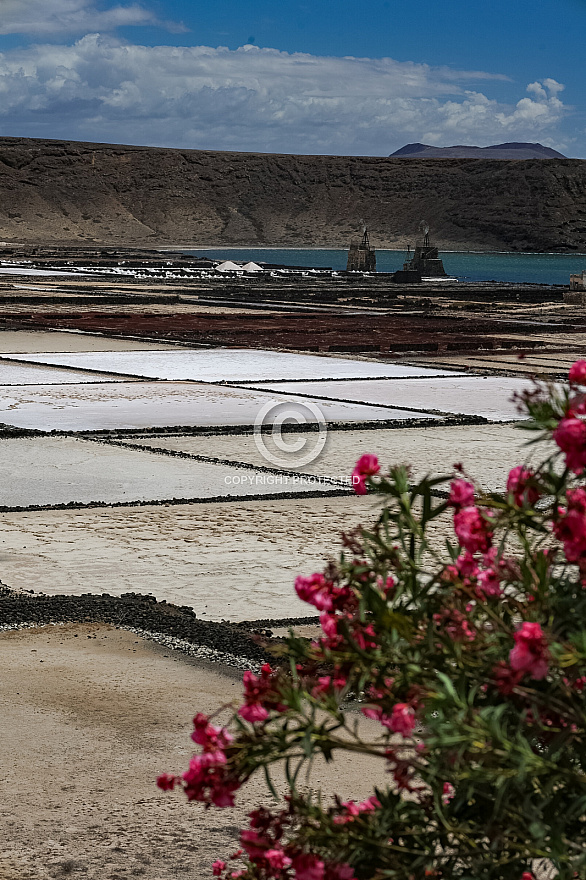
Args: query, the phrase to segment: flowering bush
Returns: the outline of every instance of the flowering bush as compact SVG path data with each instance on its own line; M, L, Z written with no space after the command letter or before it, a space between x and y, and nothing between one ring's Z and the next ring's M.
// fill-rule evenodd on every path
M195 715L193 739L201 748L183 776L162 775L158 784L166 790L180 785L189 799L222 807L233 805L236 791L257 771L263 771L275 798L270 772L275 763L283 765L289 791L279 807L254 809L232 862L216 861L212 874L232 880L352 880L442 878L450 880L514 880L586 878L586 489L580 485L586 465L586 361L573 365L568 387L539 386L523 400L536 441L548 438L547 458L534 468L522 464L511 471L503 494L482 493L458 470L457 476L413 481L406 467L394 467L384 476L374 455L362 456L352 474L357 493L378 493L384 504L374 528L345 537L343 554L322 573L296 578L297 595L320 611L321 636L312 642L289 635L286 663L244 675L244 701L226 727L216 727L206 715ZM325 799L298 786L302 768L318 754L330 762L355 753L370 755L382 765L371 797L361 803ZM436 526L452 520L454 537L440 549ZM358 712L377 723L378 735L365 738Z

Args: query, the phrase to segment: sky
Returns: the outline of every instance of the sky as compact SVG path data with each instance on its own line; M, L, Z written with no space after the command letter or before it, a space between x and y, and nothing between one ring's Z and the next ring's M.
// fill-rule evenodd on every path
M0 135L201 149L283 153L386 156L407 143L486 145L514 141L539 142L572 157L586 158L586 0L457 0L408 2L404 0L280 0L135 0L129 3L106 0L0 0Z

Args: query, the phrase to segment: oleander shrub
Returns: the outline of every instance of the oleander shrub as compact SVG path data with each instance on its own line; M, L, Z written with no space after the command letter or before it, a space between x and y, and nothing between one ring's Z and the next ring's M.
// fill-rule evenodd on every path
M572 366L567 385L538 384L522 399L532 449L545 449L539 464L514 467L501 494L483 492L461 471L447 477L414 480L405 466L382 473L375 455L362 456L353 474L356 492L377 494L383 504L375 526L344 537L341 558L321 573L296 578L297 595L319 611L322 635L313 642L289 635L286 658L244 674L244 701L223 727L201 713L195 716L192 738L200 749L182 776L164 774L157 782L163 789L182 787L188 799L228 808L252 774L264 773L272 798L250 814L250 825L241 831L241 851L213 866L214 876L261 880L415 880L432 877L448 880L530 880L535 877L586 878L586 422L586 360ZM371 796L362 803L325 798L305 785L305 770L316 756L343 763L356 753L370 755L381 764ZM277 764L283 768L289 790L279 801L270 775ZM365 736L359 713L376 722L377 736ZM441 529L452 536L441 544Z

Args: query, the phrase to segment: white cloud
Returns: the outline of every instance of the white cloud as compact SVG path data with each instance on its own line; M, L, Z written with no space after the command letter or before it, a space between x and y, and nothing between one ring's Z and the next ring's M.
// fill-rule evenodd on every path
M568 110L557 95L565 87L550 78L527 85L526 91L534 97L523 97L512 107L506 107L480 93L468 91L462 101L446 101L438 110L438 127L425 132L424 140L447 140L454 144L454 138L463 132L473 142L484 142L487 136L495 142L500 138L508 140L530 141L537 136L544 140L548 132L554 132Z
M505 140L559 140L557 129L567 110L558 95L563 87L552 78L530 84L516 105L506 105L468 86L475 80L506 79L482 72L458 71L390 59L321 57L246 46L237 50L203 47L137 46L92 33L72 45L39 45L0 54L0 118L3 134L9 134L215 149L285 152L384 155L406 142L487 144Z
M108 32L120 27L132 25L158 25L162 24L153 13L137 4L114 6L108 9L100 9L93 0L0 0L0 34L16 34L23 33L29 36L74 33L86 33L90 31ZM173 30L185 30L180 26L168 25Z
M534 124L543 128L557 123L564 113L565 108L562 102L557 96L563 90L565 86L550 78L531 83L527 86L527 92L534 97L520 99L512 113L507 114L501 113L497 114L498 121L505 128L514 127L519 124Z

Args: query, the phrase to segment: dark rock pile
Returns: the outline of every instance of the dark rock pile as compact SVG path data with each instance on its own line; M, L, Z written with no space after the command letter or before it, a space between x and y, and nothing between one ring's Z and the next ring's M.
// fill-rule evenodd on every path
M106 593L100 595L86 594L79 596L52 596L14 591L2 585L0 589L0 630L30 625L38 626L68 623L105 623L153 637L167 646L194 655L193 648L203 648L208 659L223 660L237 658L253 666L268 661L274 663L274 658L263 645L264 637L270 636L270 632L259 628L254 622L244 625L236 625L225 622L204 621L197 618L191 607L169 604L165 600L158 602L154 596L129 593L116 597Z

